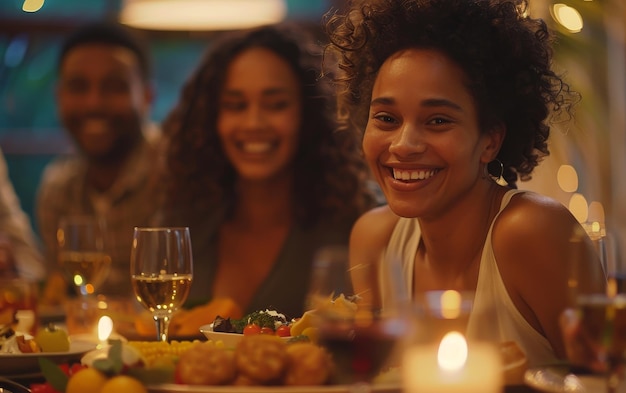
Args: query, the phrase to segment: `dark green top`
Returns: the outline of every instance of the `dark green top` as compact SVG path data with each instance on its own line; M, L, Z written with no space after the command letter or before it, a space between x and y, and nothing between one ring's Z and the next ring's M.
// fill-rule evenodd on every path
M290 231L275 263L265 280L259 288L244 313L248 313L259 310L274 309L291 318L301 316L304 310L304 304L310 278L310 272L314 256L317 250L324 246L342 244L347 246L352 225L355 220L346 220L340 223L320 222L314 226L308 228L296 224ZM187 304L196 304L203 303L211 299L213 290L214 279L217 266L217 246L219 225L222 221L223 214L219 214L199 225L190 225L194 262L194 274L191 292L188 298Z

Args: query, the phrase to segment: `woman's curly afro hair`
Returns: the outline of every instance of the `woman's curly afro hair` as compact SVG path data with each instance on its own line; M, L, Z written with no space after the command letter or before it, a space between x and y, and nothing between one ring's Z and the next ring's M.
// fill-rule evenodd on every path
M363 132L367 121L372 88L378 70L388 57L399 50L410 48L424 48L442 51L465 71L469 90L476 100L480 127L486 133L496 125L505 125L506 135L497 158L504 164L504 179L514 188L518 178L527 181L541 158L548 154L547 141L550 130L548 117L562 111L570 119L572 105L580 98L551 68L553 38L543 20L528 17L528 0L350 0L348 12L327 15L326 27L330 41L328 49L338 57L340 73L334 78L339 87L338 108L340 127Z

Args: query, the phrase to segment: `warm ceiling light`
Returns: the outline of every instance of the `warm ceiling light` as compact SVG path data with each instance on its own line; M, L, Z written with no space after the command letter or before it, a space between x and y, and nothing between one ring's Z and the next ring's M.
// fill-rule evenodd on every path
M156 30L177 30L181 31L202 30L230 30L246 28L279 22L285 17L287 12L285 0L125 0L120 15L120 22L138 28Z
M552 16L555 20L569 31L573 33L576 33L581 31L583 27L583 20L581 14L574 8L561 3L557 3L551 8L551 12Z
M45 0L25 0L23 4L22 9L24 12L36 12L40 10L43 7Z

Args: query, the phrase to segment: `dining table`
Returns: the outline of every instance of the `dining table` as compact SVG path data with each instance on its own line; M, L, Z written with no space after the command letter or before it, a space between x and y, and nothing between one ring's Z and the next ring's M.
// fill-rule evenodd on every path
M33 384L42 383L46 381L42 376L32 377L12 379L7 379L0 376L0 393L25 393L30 392L29 387ZM538 390L526 385L510 385L504 387L503 393L539 393L546 392ZM245 393L245 388L237 387L232 387L232 393L239 393L237 392ZM271 392L280 393L282 389L288 392L286 388L273 388L267 392ZM180 392L185 393L185 385L180 385ZM211 393L211 388L207 387L205 392ZM398 388L398 393L401 393L402 389Z
M21 375L6 375L0 368L0 393L25 393L30 392L29 388L34 384L44 383L45 379L40 372L29 373ZM162 393L160 392L174 393L200 392L212 393L216 390L209 386L202 388L195 387L193 391L186 385L167 385L170 386L166 389L157 386L152 391L149 387L149 392ZM51 323L61 326L66 326L66 316L64 311L58 309L51 312L45 312L40 315L39 322L42 327ZM502 393L539 393L546 392L546 390L539 390L526 384L503 386ZM234 393L246 393L246 389L241 387L232 387L232 389L221 387L219 392L230 391ZM290 393L290 389L286 387L275 387L268 390L268 392L285 393ZM135 336L127 332L129 340L149 340L147 337ZM330 392L335 393L338 391L327 386L320 388L320 392ZM400 393L404 390L399 386L390 390L385 390L385 392L396 392ZM201 335L192 339L206 338ZM181 339L174 336L173 339ZM374 388L374 393L378 390ZM315 392L315 389L309 391Z

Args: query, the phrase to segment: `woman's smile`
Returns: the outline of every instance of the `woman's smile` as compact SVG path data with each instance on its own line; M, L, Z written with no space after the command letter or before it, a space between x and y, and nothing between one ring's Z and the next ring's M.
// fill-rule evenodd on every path
M425 170L421 169L411 170L392 168L392 174L395 180L399 180L408 182L412 182L429 179L440 171L437 169Z

